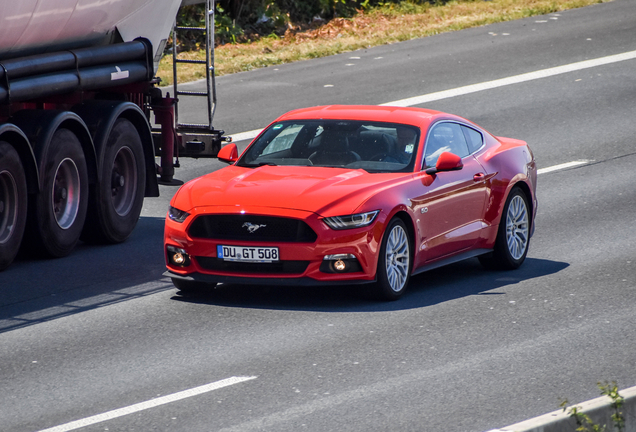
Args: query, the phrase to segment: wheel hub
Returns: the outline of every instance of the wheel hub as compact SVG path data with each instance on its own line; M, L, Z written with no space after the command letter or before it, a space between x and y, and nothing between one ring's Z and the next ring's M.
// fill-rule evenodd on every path
M114 191L112 192L116 192L116 189L121 188L125 185L125 177L115 170L113 173L112 180L111 184Z
M57 186L55 189L55 201L58 202L64 200L66 200L68 196L68 191L65 187L61 187Z
M137 172L135 157L132 151L129 147L122 147L117 153L113 162L111 178L111 183L112 203L115 211L118 215L123 216L127 215L130 211L133 205L135 196Z
M79 211L80 199L80 181L78 168L72 159L66 158L59 163L54 180L52 201L54 215L57 223L62 229L67 229L72 226Z

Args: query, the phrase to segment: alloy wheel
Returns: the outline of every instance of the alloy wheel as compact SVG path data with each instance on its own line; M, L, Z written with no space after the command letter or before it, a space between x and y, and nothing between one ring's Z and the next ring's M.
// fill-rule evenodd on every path
M528 214L528 210L525 202L521 196L517 195L511 200L506 217L506 239L511 256L516 260L522 258L526 251L528 243L529 218Z
M409 259L409 245L406 232L400 225L394 226L389 235L386 248L386 272L388 281L390 286L393 291L398 292L402 290L406 283L408 275Z

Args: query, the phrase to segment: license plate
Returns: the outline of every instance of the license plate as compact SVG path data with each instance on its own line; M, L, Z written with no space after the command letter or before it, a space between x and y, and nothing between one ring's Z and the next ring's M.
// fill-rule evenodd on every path
M233 246L217 245L217 257L226 261L254 262L267 263L279 261L279 251L277 247L253 247Z

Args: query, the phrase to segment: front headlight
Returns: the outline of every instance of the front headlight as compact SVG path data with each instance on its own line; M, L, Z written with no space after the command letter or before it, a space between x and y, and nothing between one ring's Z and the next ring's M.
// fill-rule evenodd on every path
M379 212L379 210L375 211L345 216L326 217L323 220L329 227L335 230L340 230L358 228L367 226L372 223Z
M174 207L170 206L169 209L168 215L170 219L174 221L179 223L183 223L185 220L190 214L184 211L178 209Z

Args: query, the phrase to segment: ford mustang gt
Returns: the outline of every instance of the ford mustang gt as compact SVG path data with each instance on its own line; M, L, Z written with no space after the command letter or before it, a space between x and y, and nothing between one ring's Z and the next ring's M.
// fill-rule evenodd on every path
M515 269L525 262L537 208L536 189L537 170L533 154L525 141L495 136L470 121L454 115L425 109L378 106L323 106L292 111L279 117L257 136L239 157L236 145L230 142L219 151L218 158L231 165L184 184L172 199L165 222L164 249L168 275L182 292L213 288L217 283L294 285L329 284L367 284L381 299L396 300L404 293L411 275L475 256L488 268Z

